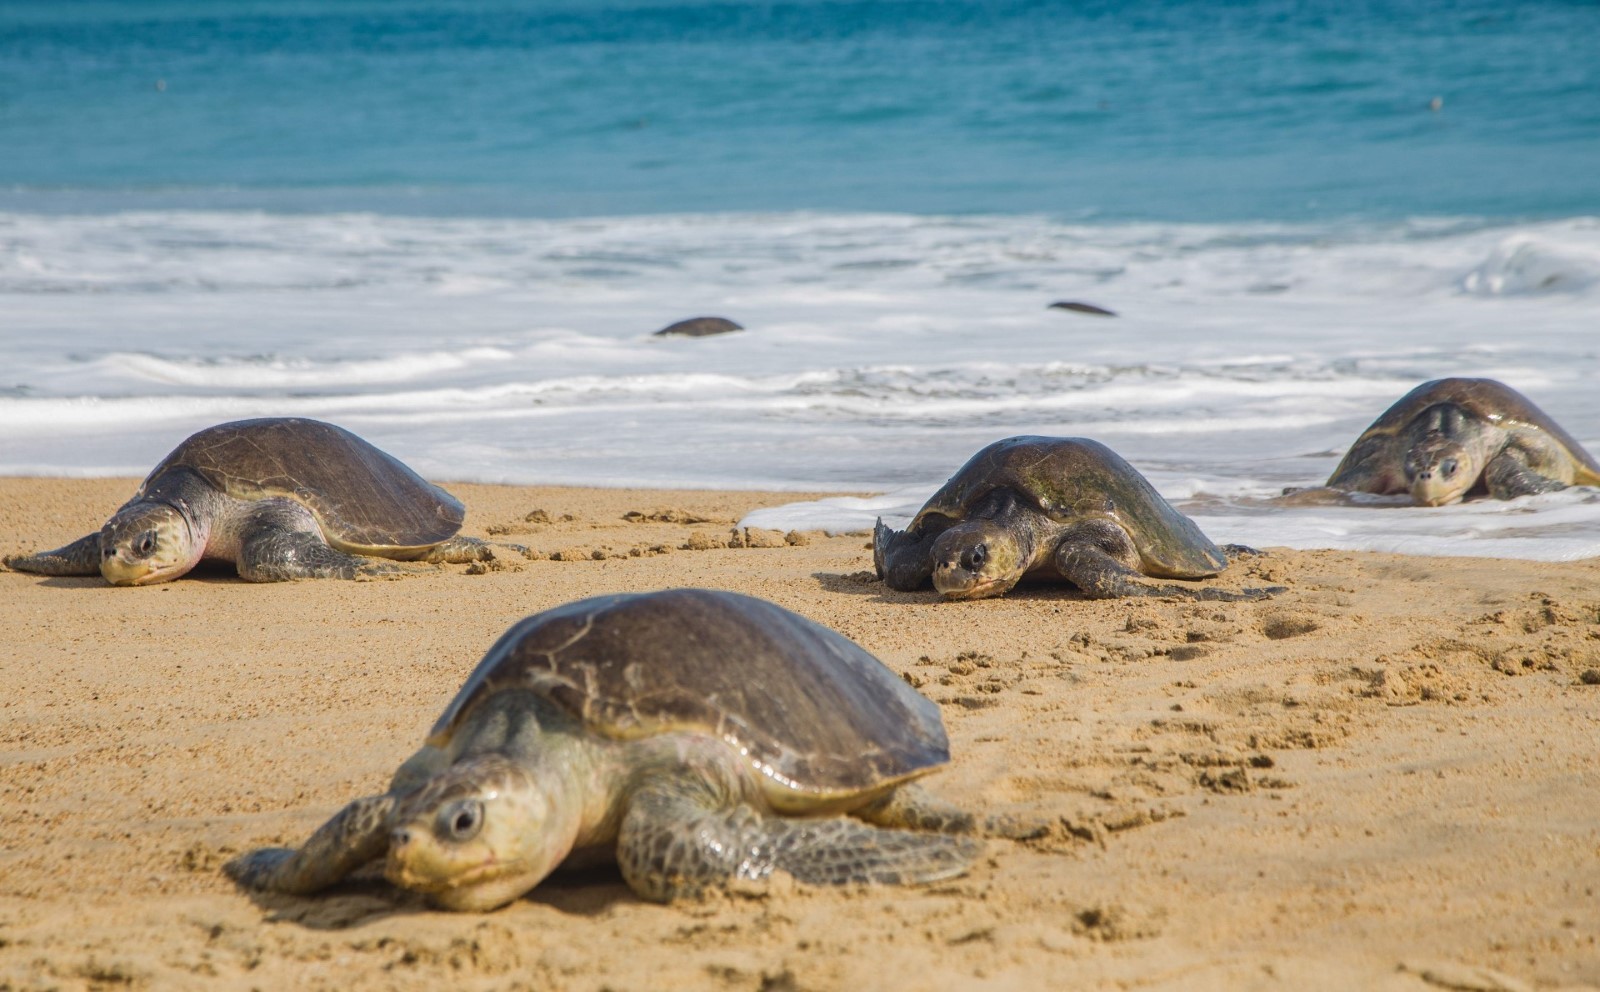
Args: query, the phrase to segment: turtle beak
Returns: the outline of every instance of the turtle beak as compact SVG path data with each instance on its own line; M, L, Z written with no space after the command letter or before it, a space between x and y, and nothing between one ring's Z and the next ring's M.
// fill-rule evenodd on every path
M962 600L983 598L1003 594L1008 588L1001 579L981 579L978 573L962 567L958 561L947 561L936 564L933 575L933 582L937 591L947 600Z
M1445 459L1440 463L1427 466L1417 473L1411 481L1410 489L1414 502L1419 505L1433 507L1461 501L1465 492L1455 459Z
M114 585L128 586L160 583L184 574L197 564L204 552L204 538L197 535L189 519L179 508L169 505L150 505L128 514L120 512L102 528L100 536L101 555L100 570L105 579Z
M1002 579L993 579L986 581L977 581L969 574L964 574L958 582L952 581L948 578L942 583L936 580L936 584L944 599L953 601L962 600L973 600L1002 595L1011 587Z
M150 567L150 563L145 561L130 561L121 555L115 547L103 547L100 570L104 578L113 585L124 586L142 585L160 581L164 578Z
M441 887L438 879L416 870L416 866L427 857L429 845L418 838L426 829L418 824L396 827L390 834L383 875L398 887L427 892Z

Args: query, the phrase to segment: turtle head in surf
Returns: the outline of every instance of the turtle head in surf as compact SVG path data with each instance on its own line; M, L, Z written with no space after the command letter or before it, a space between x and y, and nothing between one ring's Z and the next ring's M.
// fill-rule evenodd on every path
M1451 437L1433 434L1417 442L1406 455L1404 467L1409 490L1415 503L1424 506L1438 506L1460 502L1479 476L1481 469L1469 448Z

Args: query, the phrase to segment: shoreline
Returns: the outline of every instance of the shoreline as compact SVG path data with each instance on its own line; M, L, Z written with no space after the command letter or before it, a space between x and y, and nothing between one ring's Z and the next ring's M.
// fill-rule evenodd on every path
M1288 591L1266 602L1085 601L1063 587L1025 586L1002 599L958 604L883 589L861 535L800 534L769 547L716 547L749 509L831 494L443 484L469 506L464 533L526 544L544 557L471 572L464 565L398 581L249 584L215 570L141 590L0 571L9 688L0 713L0 988L438 987L599 989L1292 988L1600 988L1600 684L1600 559L1561 563L1273 548L1225 574L1223 584L1284 584ZM1052 818L1050 835L1028 842L993 841L973 873L929 888L812 889L783 883L664 908L639 902L610 870L551 879L507 909L485 915L440 913L378 881L357 881L315 898L244 895L220 874L221 862L251 846L298 842L347 800L380 790L496 636L521 616L584 596L683 585L732 589L772 600L852 637L942 706L954 761L924 781L932 791L971 808ZM137 479L0 477L0 552L55 547L92 530L133 492Z

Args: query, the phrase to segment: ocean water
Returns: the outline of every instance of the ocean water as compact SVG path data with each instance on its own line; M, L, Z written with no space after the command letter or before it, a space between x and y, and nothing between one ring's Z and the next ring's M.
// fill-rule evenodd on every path
M1525 392L1592 450L1600 450L1600 14L1592 4L1148 4L814 2L320 3L12 3L0 5L0 474L140 474L193 429L242 416L303 415L340 422L436 478L512 482L886 492L875 499L803 503L751 516L750 526L866 528L879 513L899 521L980 445L1018 432L1094 436L1124 454L1219 541L1562 559L1600 554L1600 504L1591 490L1460 508L1282 508L1261 503L1284 487L1318 484L1368 422L1421 379L1491 375ZM748 330L714 339L654 339L655 328L699 313L733 317ZM1074 299L1114 309L1114 319L1046 308Z
M617 216L643 213L811 210L932 214L1039 213L1075 220L1229 221L1412 216L1569 216L1593 213L1600 187L1600 10L1581 0L1430 2L1423 0L1261 0L1254 2L979 0L426 0L6 0L0 21L0 209L56 211L217 208L483 216Z

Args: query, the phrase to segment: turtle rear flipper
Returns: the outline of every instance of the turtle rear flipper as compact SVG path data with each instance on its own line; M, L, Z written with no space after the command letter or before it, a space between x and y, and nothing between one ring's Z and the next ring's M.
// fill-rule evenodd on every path
M981 852L982 843L968 837L879 828L845 817L809 819L769 816L742 802L728 807L708 783L666 778L643 788L633 796L622 823L617 848L617 861L628 884L644 898L664 902L694 896L737 879L761 880L780 870L807 884L828 885L859 883L918 884L962 875Z
M9 568L20 571L53 576L81 576L100 575L101 545L98 531L57 549L31 554L6 556L2 562Z
M316 831L299 849L265 848L246 853L224 865L224 871L236 882L245 888L302 895L322 890L338 882L360 867L383 856L388 846L390 819L396 800L392 794L356 799Z
M432 548L429 552L422 556L419 560L433 564L465 564L474 562L494 560L495 554L491 543L475 538L458 535ZM527 549L515 545L504 545L523 552Z
M1002 838L1016 840L1031 839L1049 833L1050 826L1047 820L1012 814L992 814L981 817L934 794L917 782L901 784L888 794L865 807L852 812L853 816L880 827L916 830L946 834Z
M852 812L852 816L881 827L917 830L948 834L976 834L982 832L977 816L966 810L936 796L917 783L905 783L868 805Z

